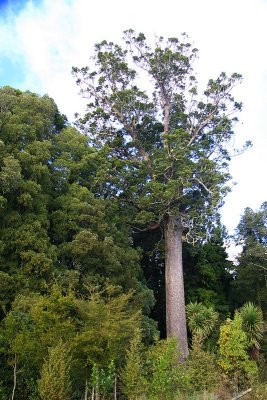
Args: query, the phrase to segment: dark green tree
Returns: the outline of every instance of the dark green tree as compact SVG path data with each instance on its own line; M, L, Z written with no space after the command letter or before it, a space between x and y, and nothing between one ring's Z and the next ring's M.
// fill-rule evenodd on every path
M185 311L182 256L182 239L195 242L199 236L209 236L210 228L224 195L227 191L225 184L229 178L227 166L231 155L228 150L227 144L233 135L233 123L237 120L232 114L241 109L241 104L236 102L231 94L232 89L241 77L237 73L229 77L223 72L217 79L210 80L202 96L198 97L196 80L192 73L192 65L197 52L189 43L185 34L180 41L174 37L164 40L161 36L152 49L143 34L136 35L133 30L125 31L124 46L105 41L95 46L95 53L91 60L95 65L83 68L73 68L73 72L84 96L90 100L87 113L80 120L80 128L88 133L90 143L101 152L102 158L101 168L97 175L97 189L101 196L117 200L121 207L121 214L128 212L129 223L139 229L152 229L160 226L164 233L165 243L166 318L168 336L178 336L184 358L188 353ZM148 91L142 90L137 86L138 78Z
M153 302L153 293L147 289L141 272L139 251L132 248L132 240L130 236L130 228L120 216L117 205L109 199L97 198L92 191L100 169L100 161L97 151L88 144L88 137L67 125L64 116L60 115L54 102L47 96L41 97L33 93L20 91L8 87L0 89L0 102L1 106L0 119L0 212L1 216L0 237L0 277L1 287L0 302L2 315L4 315L16 293L27 290L35 290L44 293L49 289L49 285L56 280L73 284L78 282L76 289L82 289L85 280L91 279L98 284L102 284L107 279L114 283L123 287L125 291L132 289L136 290L136 301L147 313Z
M267 248L267 204L266 202L261 205L260 210L254 211L250 208L246 208L237 228L236 235L236 242L243 247L240 255L237 260L236 273L235 281L233 283L236 304L239 306L250 300L255 303L262 309L264 316L266 316L267 310L267 258L266 254Z
M227 259L227 254L221 236L214 233L214 237L207 243L199 243L193 246L190 244L184 244L183 255L185 278L186 302L201 302L208 306L212 306L222 315L227 316L232 310L231 284L233 280L232 271L235 269L233 263Z
M71 276L76 282L75 290L82 291L83 283L101 285L108 279L110 283L121 286L126 291L135 290L135 303L147 314L154 303L153 292L147 288L140 266L140 251L133 248L130 233L130 226L121 214L117 203L108 198L99 197L94 192L94 187L98 172L101 167L98 151L88 145L88 137L80 133L74 127L66 127L55 138L52 150L53 160L51 167L53 172L52 176L54 189L52 205L50 211L50 235L52 244L57 247L57 277L60 282L71 282Z
M1 216L0 237L0 250L1 280L4 284L4 292L9 291L9 295L1 303L3 310L17 291L28 288L40 290L46 290L47 282L51 276L56 255L56 248L51 245L48 232L49 224L48 210L52 192L52 183L50 166L51 156L52 139L62 128L64 124L64 116L60 115L54 101L47 96L42 97L30 92L22 92L5 86L0 91L0 183L0 212Z

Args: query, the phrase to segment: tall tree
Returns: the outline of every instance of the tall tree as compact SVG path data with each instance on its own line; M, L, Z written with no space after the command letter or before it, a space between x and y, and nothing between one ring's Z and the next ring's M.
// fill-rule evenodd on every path
M267 202L264 202L261 206L259 210L254 211L250 208L246 208L237 228L236 237L237 244L242 245L242 251L238 259L238 263L236 267L236 275L234 283L235 294L235 298L237 305L241 305L247 301L253 301L259 306L260 306L265 316L267 313L267 258L266 254L267 246Z
M230 92L241 77L237 73L229 77L223 72L217 79L211 79L202 97L198 97L196 80L192 73L192 64L197 52L191 45L185 34L180 41L176 38L164 39L160 36L154 48L150 47L143 33L136 35L133 30L125 31L123 46L105 41L95 46L95 53L92 59L94 66L82 68L73 68L73 72L84 96L90 99L87 112L80 122L80 127L88 132L91 144L100 149L103 159L97 183L100 194L116 199L120 202L122 213L126 208L130 213L132 225L140 229L150 229L160 226L164 233L165 245L166 316L168 336L178 336L184 358L188 355L184 294L182 255L182 239L196 241L198 234L205 235L209 234L209 227L222 201L222 197L227 191L225 184L229 177L227 166L230 156L226 145L233 135L233 124L236 119L232 114L241 109L241 104L236 102ZM140 83L147 87L147 91L139 89L137 85L138 78Z
M227 259L227 254L223 244L223 240L220 231L216 234L217 228L213 236L209 242L193 245L185 243L183 249L183 257L185 276L185 280L186 302L203 302L205 305L214 306L216 311L227 316L232 309L231 298L231 284L233 280L232 272L234 268L233 263Z
M183 243L183 262L185 294L185 302L201 302L207 306L213 306L220 315L228 316L229 312L233 311L232 302L232 288L234 264L227 259L227 254L223 242L221 229L216 228L211 239L207 242L200 241L197 244ZM165 273L164 258L164 243L160 228L149 231L143 231L134 233L134 246L141 248L143 253L141 261L148 287L153 290L156 301L150 316L157 321L162 337L166 337L166 325L164 271Z
M50 244L48 232L49 222L48 209L52 188L52 183L50 167L52 139L64 125L64 117L60 115L54 101L47 96L39 96L30 92L23 92L8 87L0 88L0 205L0 216L1 220L0 233L0 247L1 279L7 291L12 292L19 289L28 288L39 290L44 290L48 279L51 275L52 269L56 256L56 248Z

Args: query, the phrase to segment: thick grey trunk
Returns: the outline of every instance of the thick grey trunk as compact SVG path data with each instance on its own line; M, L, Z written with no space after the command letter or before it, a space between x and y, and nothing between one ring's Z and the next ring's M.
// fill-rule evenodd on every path
M184 287L183 273L182 252L182 229L181 218L174 216L169 216L165 223L165 241L166 245L165 268L166 301L166 319L167 337L178 337L179 343L181 350L181 359L185 359L188 355L188 348L185 310Z

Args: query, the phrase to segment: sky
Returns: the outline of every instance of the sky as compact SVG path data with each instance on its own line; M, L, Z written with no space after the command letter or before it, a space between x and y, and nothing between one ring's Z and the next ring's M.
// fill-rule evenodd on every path
M115 41L120 41L123 31L130 28L144 33L152 39L160 35L170 37L178 36L185 31L199 51L199 58L194 64L200 86L204 87L209 78L216 78L221 71L241 73L244 78L242 84L234 90L235 97L243 102L244 108L239 117L240 121L235 128L235 143L238 148L247 140L253 141L253 147L241 155L233 158L230 165L230 171L235 183L231 193L227 195L222 211L222 222L232 235L246 206L256 210L267 198L267 186L265 182L267 167L267 62L266 48L267 28L267 0L137 0L133 1L125 0L0 0L0 86L9 85L22 90L28 90L42 94L48 93L56 102L61 112L67 115L71 122L75 113L85 109L86 101L79 96L79 90L71 74L71 66L87 66L94 44L104 39ZM236 252L232 245L231 252Z

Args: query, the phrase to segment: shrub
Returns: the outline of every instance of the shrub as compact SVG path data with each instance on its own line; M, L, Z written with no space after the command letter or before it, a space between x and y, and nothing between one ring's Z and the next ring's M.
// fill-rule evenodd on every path
M249 341L246 334L242 329L242 325L243 321L239 313L236 313L234 320L227 319L220 329L219 346L219 358L218 363L221 368L227 377L228 380L234 388L236 390L245 386L249 382L253 381L256 377L258 372L256 363L250 360L248 354Z
M187 364L190 383L190 392L195 393L193 392L200 393L206 391L210 392L214 389L219 386L220 381L218 368L215 361L215 356L205 351L200 348L194 348L190 353L189 357L186 363Z
M61 341L58 345L49 349L49 355L42 368L41 377L38 383L40 396L42 400L70 400L70 392L71 386L69 378L70 365L71 359L67 345Z
M139 329L135 333L135 334L130 343L129 350L126 351L126 360L125 365L121 372L120 376L121 380L121 387L122 393L126 395L128 399L136 399L141 398L145 391L144 376L144 348L142 344L141 337L141 333Z
M259 359L260 342L262 341L263 335L263 318L262 313L259 307L257 307L254 303L249 302L244 304L240 310L240 314L243 322L242 325L243 330L246 332L249 342L249 352L252 359L257 360Z
M149 348L146 360L146 374L145 378L146 384L146 390L147 398L151 399L174 399L178 398L180 392L184 391L188 388L189 379L185 365L179 362L179 355L177 349L177 340L173 338L169 339L156 341L154 345Z
M95 364L93 365L91 377L91 386L92 392L91 399L103 400L107 398L114 398L114 393L116 382L116 376L115 365L113 361L111 361L106 369L100 368Z

